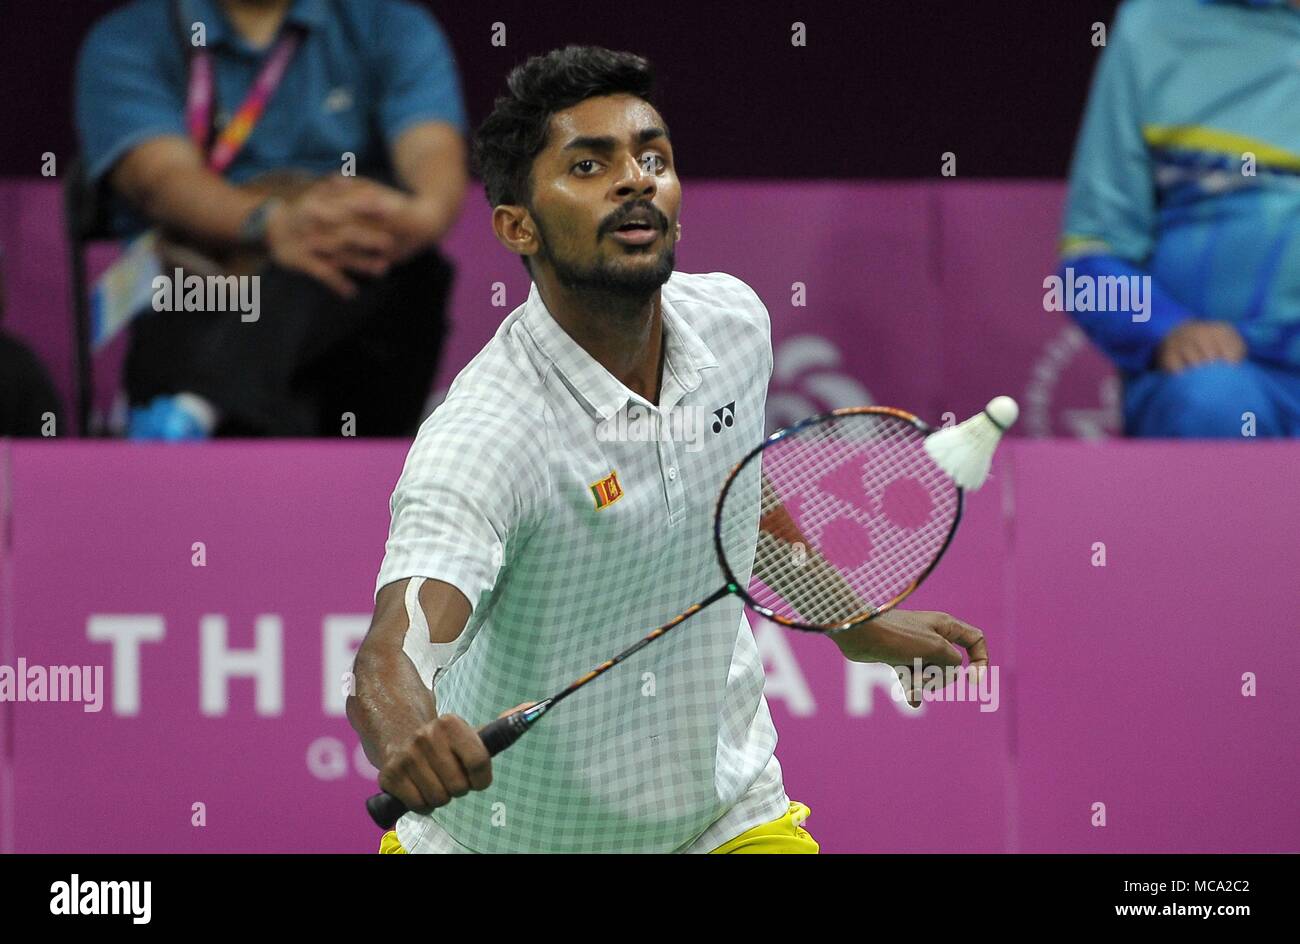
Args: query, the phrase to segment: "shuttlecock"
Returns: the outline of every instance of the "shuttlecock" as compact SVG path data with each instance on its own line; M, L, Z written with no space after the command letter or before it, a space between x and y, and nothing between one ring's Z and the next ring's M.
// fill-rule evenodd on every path
M1018 419L1019 409L1017 403L1009 396L999 396L990 401L984 410L960 424L934 432L925 439L924 449L960 488L973 491L981 487L988 477L992 456L1003 434Z

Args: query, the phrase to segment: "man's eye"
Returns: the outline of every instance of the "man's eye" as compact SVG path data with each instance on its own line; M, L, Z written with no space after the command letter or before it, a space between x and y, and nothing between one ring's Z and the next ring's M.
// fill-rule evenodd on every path
M586 174L594 170L597 162L591 159L585 159L574 164L574 169L577 170L582 174Z
M652 152L643 156L642 161L643 166L649 173L658 173L663 171L666 167L666 162L662 155Z

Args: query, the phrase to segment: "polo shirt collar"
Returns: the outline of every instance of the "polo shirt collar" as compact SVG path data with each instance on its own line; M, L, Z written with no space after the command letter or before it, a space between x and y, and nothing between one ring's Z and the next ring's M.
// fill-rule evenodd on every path
M533 282L521 321L525 328L564 382L594 419L609 420L631 401L648 405L645 400L631 391L583 348L553 319ZM684 393L694 391L702 383L701 370L718 367L718 361L703 340L661 292L660 298L665 350L661 403L670 372Z

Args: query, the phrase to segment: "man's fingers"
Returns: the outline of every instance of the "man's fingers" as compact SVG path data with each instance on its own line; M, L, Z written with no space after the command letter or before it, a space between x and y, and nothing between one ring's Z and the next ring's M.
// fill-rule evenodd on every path
M406 194L373 181L365 181L350 192L341 202L348 212L361 216L377 219L390 219L402 212L410 198Z
M351 251L372 252L391 252L395 249L396 241L393 236L384 230L364 223L351 222L346 225L313 234L307 241L310 248L317 253L328 256Z
M406 801L409 808L418 811L423 811L444 805L450 800L438 778L425 759L417 752L412 751L404 754L398 762L391 774L396 785L409 784L413 794L408 791L408 796L418 801L413 805Z
M339 207L324 200L309 200L302 205L301 212L301 219L310 232L327 231L341 223L346 217L346 213Z
M311 241L315 256L339 270L376 277L385 275L396 259L398 248L396 239L390 234L373 228L351 226Z
M1222 359L1230 363L1239 363L1245 357L1245 344L1240 334L1231 325L1225 324L1217 325L1218 348Z
M397 249L397 240L390 232L373 226L351 225L341 231L338 246L340 250L368 253L387 257L392 255Z
M903 691L905 699L911 707L916 708L920 707L922 696L921 686L922 680L915 677L909 667L894 667L896 676Z
M492 781L491 757L476 731L461 718L453 716L446 716L448 745L462 767L472 789L481 790L490 785Z
M1201 355L1201 362L1223 359L1227 353L1225 328L1222 324L1214 323L1203 323L1198 325L1191 335Z
M982 663L988 665L988 656L987 645L983 632L973 626L953 617L938 620L934 628L936 632L946 640L966 650L972 664ZM958 665L962 664L959 657Z
M342 270L360 275L375 277L380 277L387 273L390 267L390 261L383 256L357 252L344 251L330 256L331 262Z
M448 790L439 773L425 758L412 755L407 761L407 774L413 781L427 801L430 807L438 807L444 805L450 801Z
M1181 337L1176 337L1167 341L1160 350L1160 365L1163 370L1169 373L1179 373L1187 366L1183 354Z
M1232 338L1232 347L1235 359L1234 362L1239 362L1245 359L1248 353L1247 343L1244 337L1234 328L1229 328Z
M328 193L347 192L356 187L361 179L340 174L324 176L315 182L314 186Z
M987 641L982 631L960 620L950 617L943 625L940 633L962 647L966 650L969 663L968 669L975 670L974 680L978 683L983 677L983 673L987 671L989 663Z
M463 796L470 791L470 781L467 773L449 743L440 737L418 740L419 745L424 754L426 760L451 798Z
M930 628L939 638L933 647L933 651L926 659L927 664L931 664L943 667L961 666L964 661L964 654L957 644L957 632L950 624L957 622L950 617L944 616L938 619L931 619Z
M1181 347L1182 360L1187 367L1194 366L1214 358L1213 351L1199 333L1189 334Z
M512 708L506 710L497 715L498 719L506 717L514 713L531 707L538 703L535 701L527 701L519 704Z
M355 297L358 291L355 283L329 262L316 256L308 255L299 260L298 268L320 281L339 295L349 299Z
M425 812L444 805L472 790L480 790L492 784L490 756L474 730L457 716L443 716L419 729L411 741L384 766L379 775L380 786L415 812Z
M363 193L349 198L346 204L347 210L356 217L390 226L404 210L404 199L394 194Z
M1202 354L1202 362L1206 362L1218 360L1228 360L1228 349L1225 338L1222 332L1216 329L1205 331L1199 338L1199 349Z
M379 784L382 790L400 800L407 809L418 812L425 812L431 808L412 780L404 775L388 778L380 778Z
M960 667L964 662L963 651L950 644L944 644L936 648L936 652L927 662L944 667Z

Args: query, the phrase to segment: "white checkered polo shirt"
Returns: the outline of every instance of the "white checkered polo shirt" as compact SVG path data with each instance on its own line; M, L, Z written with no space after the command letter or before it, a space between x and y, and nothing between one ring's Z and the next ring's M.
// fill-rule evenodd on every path
M448 648L432 681L439 712L457 714L478 727L515 704L545 697L723 585L711 534L716 497L730 469L763 436L765 395L773 364L768 315L756 292L729 274L674 274L661 290L665 361L658 407L628 390L554 322L534 285L526 302L507 317L491 341L456 378L447 397L418 431L391 500L392 525L376 587L409 577L436 578L458 587L474 609L453 648L408 638L407 652ZM494 784L425 815L406 814L397 825L400 842L410 852L705 852L786 811L788 803L774 751L776 734L763 693L763 667L739 598L730 595L561 703L493 763Z

